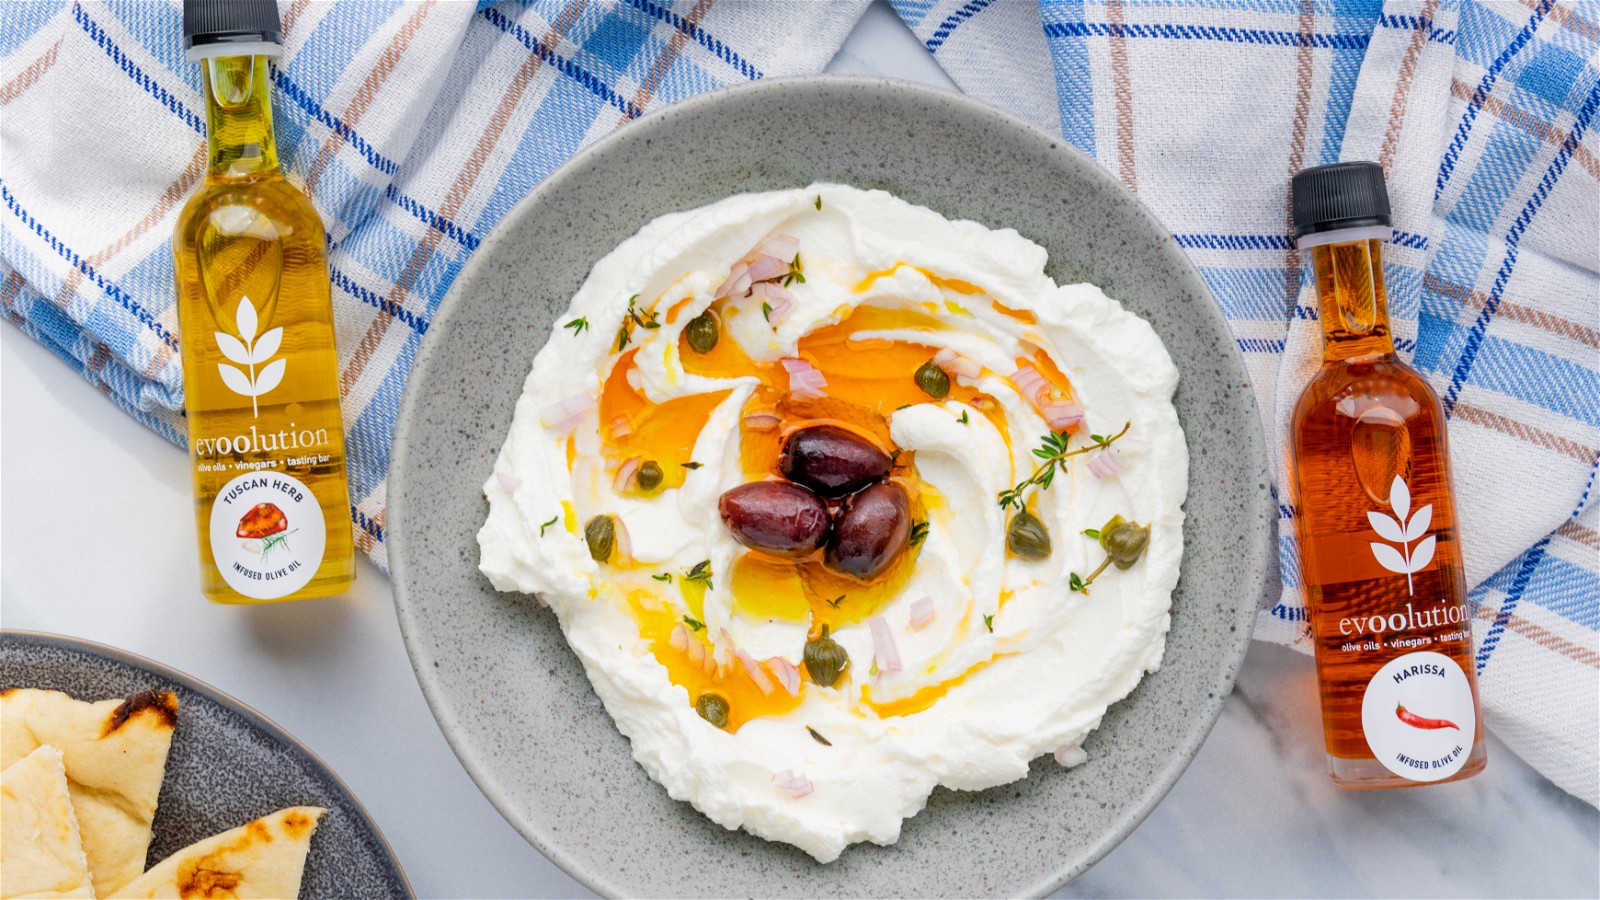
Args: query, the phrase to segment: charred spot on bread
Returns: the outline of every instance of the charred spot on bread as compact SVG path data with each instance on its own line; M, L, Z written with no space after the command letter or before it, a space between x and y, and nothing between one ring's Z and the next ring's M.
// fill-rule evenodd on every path
M297 811L292 811L284 815L282 822L283 827L288 836L292 839L298 838L301 834L314 828L316 823L313 818Z
M108 719L103 734L108 735L116 731L132 718L146 711L157 717L163 727L170 729L176 726L178 702L174 693L163 691L145 691L131 695L116 708Z

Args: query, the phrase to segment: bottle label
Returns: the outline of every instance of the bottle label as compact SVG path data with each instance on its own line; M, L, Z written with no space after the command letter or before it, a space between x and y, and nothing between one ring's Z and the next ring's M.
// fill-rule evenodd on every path
M1436 781L1457 773L1467 761L1476 733L1476 712L1471 686L1463 668L1451 658L1436 652L1426 651L1405 654L1388 662L1373 675L1366 688L1362 704L1362 727L1373 756L1393 773L1412 781Z
M240 474L224 484L211 508L209 531L210 544L216 565L228 585L241 594L259 600L277 599L300 590L311 580L323 560L326 538L324 516L316 498L305 484L288 473L263 471Z

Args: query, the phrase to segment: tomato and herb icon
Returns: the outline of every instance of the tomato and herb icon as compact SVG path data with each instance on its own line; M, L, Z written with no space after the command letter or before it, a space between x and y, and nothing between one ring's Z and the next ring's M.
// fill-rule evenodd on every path
M286 538L291 534L287 517L279 507L272 503L259 503L245 513L238 523L235 536L246 540L245 549L259 554L264 561L273 549L281 546L287 548Z
M1453 722L1444 719L1428 718L1416 715L1405 708L1403 704L1397 704L1396 716L1403 722L1415 728L1426 730L1438 730L1447 728L1459 731L1459 726Z

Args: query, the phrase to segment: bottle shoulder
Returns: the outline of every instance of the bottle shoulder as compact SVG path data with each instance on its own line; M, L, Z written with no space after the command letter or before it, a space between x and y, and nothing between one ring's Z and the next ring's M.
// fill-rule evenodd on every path
M320 215L306 194L275 173L268 176L243 179L205 180L189 198L181 210L175 229L181 239L206 227L225 233L249 234L257 237L274 236L282 240L310 241L320 248L325 240L325 229Z
M1368 398L1380 400L1391 399L1413 408L1419 413L1442 413L1437 395L1427 381L1418 371L1394 356L1371 360L1338 362L1324 365L1315 373L1302 392L1296 406L1297 412L1325 405Z

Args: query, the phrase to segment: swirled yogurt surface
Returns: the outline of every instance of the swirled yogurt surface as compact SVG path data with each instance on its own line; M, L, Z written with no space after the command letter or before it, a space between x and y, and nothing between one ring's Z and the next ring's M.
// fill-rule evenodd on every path
M1179 375L1152 327L1090 284L1058 285L1045 275L1046 251L1014 232L946 218L883 192L822 183L805 189L741 195L652 221L597 264L537 356L486 491L491 510L479 534L482 570L497 588L535 594L552 608L602 701L651 777L719 824L796 845L826 863L854 842L892 843L935 786L978 790L1026 777L1030 759L1053 752L1065 765L1082 758L1076 744L1160 662L1180 563L1188 458L1172 399ZM882 573L864 581L830 567L821 553L789 558L741 545L719 514L719 497L744 483L776 479L785 437L821 423L843 428L893 455L892 481L910 498L911 542ZM1096 537L1116 515L1149 531L1136 557L1103 566L1111 552ZM819 684L804 656L824 625L849 662L830 687ZM1048 556L1008 550L1008 529L1024 508L1048 534ZM933 396L916 370L937 359L949 382L943 396ZM611 525L609 539L589 527L601 516Z

